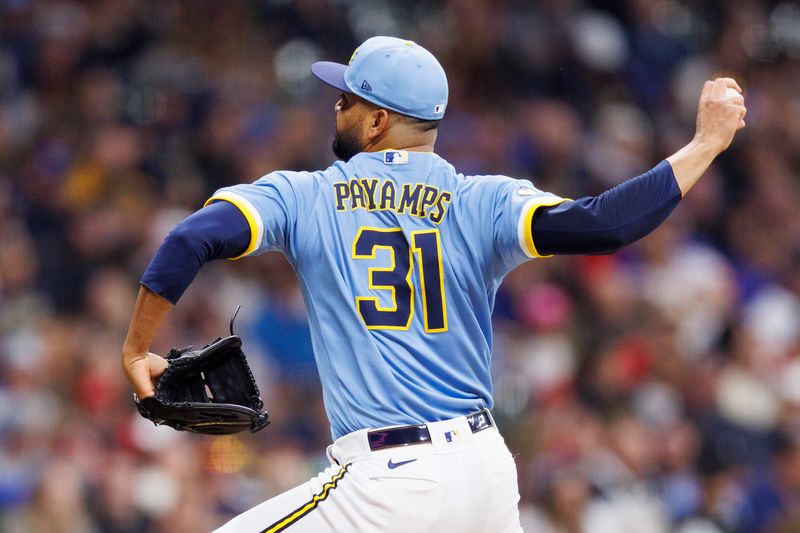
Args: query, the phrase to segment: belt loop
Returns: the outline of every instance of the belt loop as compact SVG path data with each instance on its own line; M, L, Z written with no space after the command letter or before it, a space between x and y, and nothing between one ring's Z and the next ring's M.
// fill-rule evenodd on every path
M487 428L495 425L489 409L483 409L479 411L467 416L467 420L471 428L473 433L475 433Z
M333 444L326 446L326 448L325 453L327 458L331 464L340 465L339 461L333 456Z
M367 457L371 452L367 438L368 429L362 429L345 435L336 439L331 447L330 455L337 464L341 465L352 462L357 459Z

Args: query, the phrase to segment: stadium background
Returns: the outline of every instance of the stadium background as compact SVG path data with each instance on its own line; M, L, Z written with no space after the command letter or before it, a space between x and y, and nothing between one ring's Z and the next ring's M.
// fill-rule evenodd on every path
M255 179L271 169L316 169L330 165L335 93L309 77L308 65L316 59L346 60L359 42L376 33L415 38L441 58L450 79L451 99L436 149L464 173L501 173L533 180L537 187L570 197L595 194L650 167L690 139L701 81L718 74L732 74L745 86L749 124L661 229L618 255L536 260L509 275L497 300L495 353L496 417L517 458L525 530L543 532L800 531L800 12L797 2L675 0L421 1L354 0L168 1L119 0L73 1L1 0L0 5L0 530L64 532L202 531L316 473L329 440L301 300L291 269L279 254L211 265L201 273L171 316L154 349L203 342L224 333L235 304L244 306L238 323L275 424L262 433L235 438L205 438L156 429L135 414L118 359L141 272L166 232L219 186Z

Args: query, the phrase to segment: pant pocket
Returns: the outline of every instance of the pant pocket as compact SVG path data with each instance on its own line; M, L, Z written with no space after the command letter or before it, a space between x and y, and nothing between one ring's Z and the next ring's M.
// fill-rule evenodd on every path
M411 494L424 494L432 492L437 489L438 483L434 480L421 478L402 476L378 476L370 479L375 483L375 487L377 491L398 492L403 492Z

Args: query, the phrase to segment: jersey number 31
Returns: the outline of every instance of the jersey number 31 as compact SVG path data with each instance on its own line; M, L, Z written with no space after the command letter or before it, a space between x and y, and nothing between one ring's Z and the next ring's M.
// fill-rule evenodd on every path
M441 252L441 242L438 229L413 231L411 235L410 245L400 228L377 228L361 227L353 241L352 258L376 260L376 250L383 249L390 251L391 263L388 268L376 267L369 268L369 288L390 291L392 298L392 306L381 306L377 297L356 296L356 307L368 329L384 329L407 330L413 317L415 288L411 278L414 266L418 264L420 289L422 297L424 328L429 333L447 331L446 307Z

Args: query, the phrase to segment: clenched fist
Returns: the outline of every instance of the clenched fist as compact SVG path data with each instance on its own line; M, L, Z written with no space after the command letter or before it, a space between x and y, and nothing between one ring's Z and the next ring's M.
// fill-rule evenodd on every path
M745 126L744 120L747 110L745 106L741 88L733 78L717 78L713 81L706 81L703 87L699 101L695 137L697 141L707 146L717 154L727 149L737 131Z

